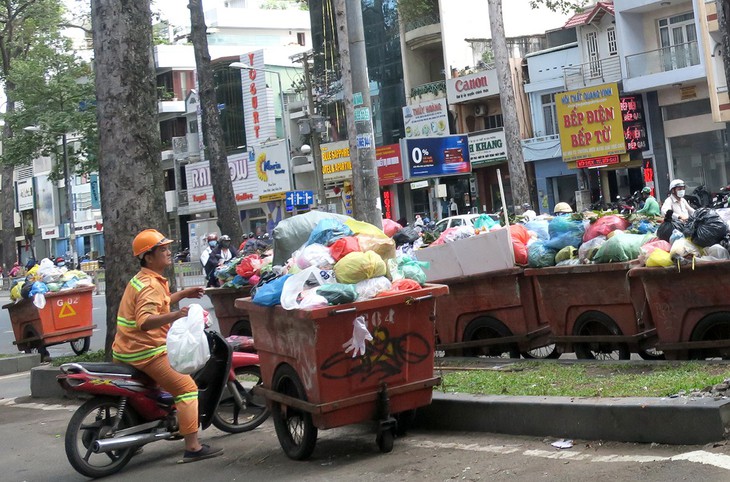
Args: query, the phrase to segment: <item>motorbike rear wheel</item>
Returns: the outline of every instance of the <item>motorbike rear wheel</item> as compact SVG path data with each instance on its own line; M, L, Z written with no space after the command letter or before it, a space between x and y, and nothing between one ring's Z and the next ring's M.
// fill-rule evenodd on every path
M262 384L260 368L256 366L247 366L234 369L236 380L228 382L220 401L216 408L212 422L215 427L227 433L241 433L252 430L260 425L268 418L270 413L266 406L266 401L264 397L254 395L253 387ZM231 390L237 390L243 404L238 403Z
M104 477L118 472L128 463L135 453L138 447L131 447L105 453L96 453L92 452L93 443L97 440L105 437L110 434L119 408L119 400L111 397L96 397L89 400L79 407L72 417L67 428L65 438L65 449L68 460L75 470L85 476L93 478ZM135 422L135 417L130 407L127 407L117 428L119 430L133 426Z

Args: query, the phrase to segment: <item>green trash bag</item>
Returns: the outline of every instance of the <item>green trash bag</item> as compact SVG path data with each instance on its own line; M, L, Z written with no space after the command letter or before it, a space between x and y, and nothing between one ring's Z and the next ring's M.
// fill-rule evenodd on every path
M486 214L481 214L478 218L474 220L474 229L484 229L488 230L499 224Z
M657 237L653 234L630 234L619 231L614 231L615 234L603 244L601 246L594 256L594 261L599 263L620 262L624 262L638 259L640 252L640 248L649 241Z
M431 265L427 262L422 262L409 256L404 256L397 259L397 263L394 267L392 261L390 265L391 269L391 276L393 280L402 279L410 279L417 282L422 286L426 283L426 275L423 269L428 269Z
M317 288L316 293L326 299L330 305L337 305L351 303L357 300L358 294L354 285L350 284L334 283L330 283Z
M556 254L555 259L556 264L560 262L577 258L578 251L575 247L571 246L567 246L562 249Z

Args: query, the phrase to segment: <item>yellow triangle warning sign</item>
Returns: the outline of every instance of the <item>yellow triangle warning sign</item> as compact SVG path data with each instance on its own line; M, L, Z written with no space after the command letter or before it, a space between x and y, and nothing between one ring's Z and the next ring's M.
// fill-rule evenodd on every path
M58 315L58 318L62 318L74 316L77 314L76 312L69 303L64 303L64 304L61 308Z

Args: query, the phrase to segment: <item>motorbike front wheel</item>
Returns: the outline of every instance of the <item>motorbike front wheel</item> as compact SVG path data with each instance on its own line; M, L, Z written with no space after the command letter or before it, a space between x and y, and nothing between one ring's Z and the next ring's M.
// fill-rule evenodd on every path
M234 372L237 379L228 382L214 415L212 422L214 426L223 431L230 433L240 433L252 430L260 425L267 419L270 413L266 406L266 401L264 397L254 395L253 387L262 384L260 370L258 366L237 367ZM240 399L240 403L232 391L237 390Z
M105 453L93 453L92 448L95 441L106 437L110 434L118 412L119 400L111 397L95 397L79 407L70 420L65 437L65 449L68 460L75 470L85 476L93 478L105 477L121 470L133 456L138 447L131 447ZM129 407L127 407L117 428L119 430L133 426L135 418Z

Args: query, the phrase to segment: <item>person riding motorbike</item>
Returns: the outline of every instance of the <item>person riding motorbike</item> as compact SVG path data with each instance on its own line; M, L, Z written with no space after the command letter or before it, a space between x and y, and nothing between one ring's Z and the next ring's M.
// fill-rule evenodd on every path
M660 212L660 207L657 201L651 194L651 187L644 187L641 191L642 196L644 199L644 207L636 211L637 214L642 214L648 216L659 216L661 211Z
M219 283L215 275L215 269L231 259L238 256L238 251L231 244L231 238L227 235L222 235L219 239L218 244L212 251L205 266L205 271L208 277L208 287L218 287Z
M661 214L666 215L667 211L672 210L673 212L673 218L683 222L687 221L692 214L694 214L695 209L690 206L686 199L684 199L686 188L685 182L680 179L675 179L670 182L670 195L664 202L661 209Z
M573 213L573 210L569 204L565 202L559 202L555 205L554 210L554 214L557 215L565 214L569 214Z
M185 451L181 463L192 462L221 455L223 450L200 443L198 436L198 388L191 376L178 373L171 368L166 351L166 336L172 323L187 315L188 308L184 307L177 311L171 311L170 306L185 298L200 299L205 291L200 287L192 287L170 294L167 280L163 275L165 269L172 265L172 256L169 245L173 242L154 229L146 229L135 237L132 244L133 255L140 260L141 269L129 282L121 300L117 317L117 331L112 348L114 361L129 364L144 372L174 397L178 411L179 431L185 442Z

